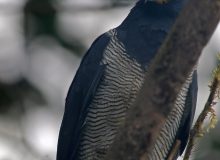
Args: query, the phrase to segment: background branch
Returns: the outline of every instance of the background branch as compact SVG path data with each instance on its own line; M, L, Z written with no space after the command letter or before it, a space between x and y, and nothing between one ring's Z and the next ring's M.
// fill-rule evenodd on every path
M170 34L158 52L157 56L153 61L145 80L143 87L134 106L130 109L125 124L121 129L119 136L116 139L106 159L110 160L121 159L119 160L147 159L146 155L149 152L161 126L172 108L178 93L189 74L197 63L202 50L209 40L215 29L220 19L220 0L190 0L182 12Z

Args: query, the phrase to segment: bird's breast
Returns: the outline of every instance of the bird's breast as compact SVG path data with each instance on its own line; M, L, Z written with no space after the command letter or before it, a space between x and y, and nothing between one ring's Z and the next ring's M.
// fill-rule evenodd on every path
M104 52L100 65L106 64L105 72L99 85L91 104L88 107L87 115L84 126L82 129L82 134L78 151L78 160L101 160L106 154L116 135L117 135L118 129L124 121L127 111L133 104L142 85L144 80L145 72L142 68L141 64L133 58L129 56L123 44L118 40L116 30L112 30L108 33L111 39ZM149 155L149 159L165 159L171 147L174 140L181 121L181 118L183 114L186 94L191 79L189 78L178 97L175 106L163 127L153 149L152 154Z

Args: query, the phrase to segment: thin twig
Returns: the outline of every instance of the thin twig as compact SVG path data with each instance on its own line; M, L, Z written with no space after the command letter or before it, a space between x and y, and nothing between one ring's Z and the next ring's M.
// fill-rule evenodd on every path
M211 116L215 115L214 110L212 107L216 104L216 98L218 98L219 88L220 85L219 72L220 67L218 65L217 71L219 73L215 73L213 81L210 87L210 94L203 110L199 116L193 128L190 133L189 142L186 149L185 155L183 160L189 160L191 154L196 142L197 138L203 136L204 132L204 130L202 127L204 123L204 121L208 114L210 113L212 114ZM216 123L216 119L213 126L212 117L211 119L210 125L209 127L213 129Z
M176 141L167 159L168 160L174 160L177 156L180 148L181 142L180 140L176 140Z

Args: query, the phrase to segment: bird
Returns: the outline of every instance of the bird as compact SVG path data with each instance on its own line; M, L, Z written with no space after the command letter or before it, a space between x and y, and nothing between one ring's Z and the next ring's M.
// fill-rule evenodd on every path
M116 27L100 35L92 44L84 56L73 80L70 86L67 94L63 119L60 128L57 151L57 160L103 160L108 152L113 143L116 136L120 132L120 127L126 119L126 114L133 105L143 84L144 79L150 65L151 60L154 58L158 50L163 43L174 24L180 12L188 0L138 0L128 15L122 23ZM181 142L176 157L180 156L183 152L186 146L195 112L197 95L197 71L195 67L190 74L179 92L174 106L160 130L158 135L152 148L152 152L148 154L148 160L163 160L167 159L174 145L177 140Z

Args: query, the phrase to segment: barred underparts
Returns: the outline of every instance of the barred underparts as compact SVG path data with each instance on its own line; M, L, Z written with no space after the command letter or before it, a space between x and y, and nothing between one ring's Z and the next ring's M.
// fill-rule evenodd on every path
M111 39L105 50L101 64L106 65L105 73L96 93L88 109L88 114L85 121L85 125L83 126L80 146L78 152L78 156L80 160L102 160L116 136L118 128L124 121L126 113L128 108L131 107L135 100L138 92L143 83L145 72L137 61L133 58L129 57L122 43L119 42L116 30L110 30L108 33ZM176 134L180 124L184 109L187 92L190 82L191 84L192 75L190 75L178 96L175 107L171 112L158 137L151 153L148 158L151 160L162 160L166 158L175 139Z

